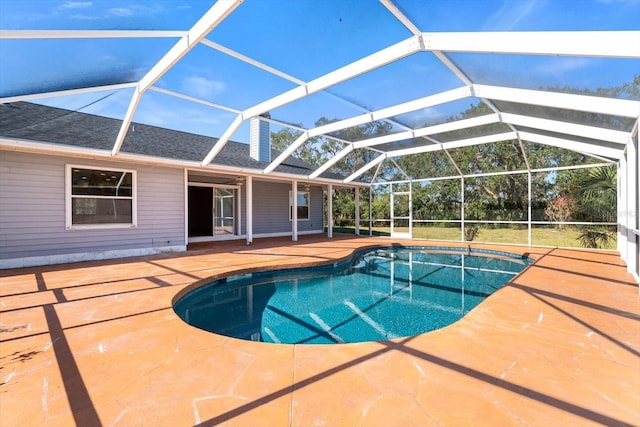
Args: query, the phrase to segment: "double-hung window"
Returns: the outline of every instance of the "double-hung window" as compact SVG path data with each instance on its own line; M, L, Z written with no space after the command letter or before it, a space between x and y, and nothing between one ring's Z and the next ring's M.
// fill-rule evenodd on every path
M297 194L297 220L310 220L310 199L309 192L302 192L298 191ZM292 193L290 190L289 195L289 212L291 221L293 217L293 202Z
M66 174L66 204L67 208L66 219L66 228L99 228L136 227L136 194L136 171L115 169L97 169L81 166L67 165Z

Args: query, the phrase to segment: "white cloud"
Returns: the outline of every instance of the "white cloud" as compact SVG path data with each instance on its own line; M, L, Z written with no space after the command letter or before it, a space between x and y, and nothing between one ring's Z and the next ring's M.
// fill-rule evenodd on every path
M92 2L90 1L66 1L58 7L59 10L66 9L78 9L90 7L92 6Z
M124 8L113 8L108 10L108 12L110 16L116 16L125 17L134 15L134 13L132 9Z
M224 82L205 78L200 76L190 76L183 79L180 86L180 91L202 98L209 98L225 91L227 86Z
M502 7L485 22L482 29L485 31L510 31L515 29L521 21L523 21L534 9L537 5L535 0L529 0L524 2L505 1Z
M539 73L546 75L558 75L563 73L575 71L589 66L592 64L592 60L588 58L570 57L564 57L560 58L554 58L554 60L547 61L535 67L533 74Z
M76 13L70 16L71 19L88 20L96 21L116 17L121 18L125 18L137 16L147 17L157 15L167 11L160 5L146 5L132 4L125 7L115 7L104 10L97 10L94 6L88 14ZM67 1L56 10L60 11L72 9L85 9L95 5L90 2L79 2Z
M87 10L92 8L93 4L91 1L65 1L59 5L52 11L54 15L58 16L63 15L63 16L72 13L68 17L72 19L78 19L78 17L82 18L81 11Z
M138 16L145 16L156 15L165 11L163 7L158 5L149 6L133 4L127 7L112 8L108 10L108 16L117 16L121 17Z
M434 108L427 108L407 114L401 117L401 122L406 124L412 127L419 127L427 125L431 125L439 122L444 118L444 114Z

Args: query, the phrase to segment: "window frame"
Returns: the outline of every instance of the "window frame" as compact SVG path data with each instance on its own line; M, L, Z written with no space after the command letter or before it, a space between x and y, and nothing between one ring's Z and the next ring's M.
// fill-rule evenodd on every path
M130 169L125 169L108 166L85 165L75 164L65 164L65 226L66 230L88 230L111 229L126 229L137 228L137 175L136 170ZM100 171L126 173L131 173L131 196L85 196L73 195L73 178L72 180L73 169L83 169L95 171ZM132 218L130 223L105 223L83 224L73 224L73 198L78 199L97 199L120 200L131 200L131 214Z
M303 191L297 190L296 198L300 194L306 194L307 203L306 208L307 206L307 218L301 218L298 214L297 221L311 221L311 202L310 191ZM293 193L291 190L289 190L289 221L293 221L293 197L292 199ZM303 205L297 205L298 209Z

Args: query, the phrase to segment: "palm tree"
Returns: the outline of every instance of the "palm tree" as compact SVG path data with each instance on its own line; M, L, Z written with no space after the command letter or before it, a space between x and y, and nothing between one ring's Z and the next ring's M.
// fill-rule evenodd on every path
M580 213L587 221L597 221L612 222L616 220L617 191L617 175L615 167L598 167L590 170L579 182L574 194ZM615 233L605 227L593 228L583 227L578 238L582 246L589 248L597 248L611 246L615 240Z

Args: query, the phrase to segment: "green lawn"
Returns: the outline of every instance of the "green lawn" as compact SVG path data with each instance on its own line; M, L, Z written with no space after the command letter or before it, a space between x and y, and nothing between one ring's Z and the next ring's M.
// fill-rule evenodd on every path
M578 237L582 231L576 229L567 227L563 229L544 227L534 227L532 230L532 245L560 247L581 247ZM528 244L528 232L526 228L517 229L513 228L494 228L482 227L473 241L480 242L495 243ZM461 233L460 228L454 227L448 227L431 226L427 227L413 227L413 238L457 241L461 241ZM375 235L389 235L390 231L389 227L374 227L373 231ZM335 227L333 232L354 233L354 227ZM368 228L361 227L361 234L368 234ZM615 249L615 242L614 242L603 249Z

